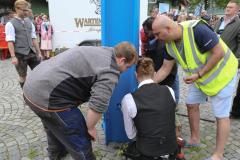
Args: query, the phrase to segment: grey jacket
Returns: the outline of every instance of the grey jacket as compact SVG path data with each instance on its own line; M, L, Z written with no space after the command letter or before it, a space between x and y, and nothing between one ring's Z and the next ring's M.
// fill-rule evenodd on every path
M119 78L120 73L115 58L114 48L82 46L83 47L77 47L68 50L40 64L32 71L28 75L24 85L23 92L26 97L39 107L50 110L57 110L75 107L84 102L89 102L89 107L98 112L102 112L106 111L113 90Z
M226 25L224 29L220 35L220 36L222 39L228 46L233 52L235 56L239 59L240 57L240 20L238 16L236 16L233 20ZM215 24L214 29L219 35L220 30L219 29L220 26L222 21L224 20L223 17Z

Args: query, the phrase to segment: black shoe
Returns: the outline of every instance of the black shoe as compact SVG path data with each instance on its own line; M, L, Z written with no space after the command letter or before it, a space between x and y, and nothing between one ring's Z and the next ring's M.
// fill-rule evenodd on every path
M63 159L61 158L67 157L65 156L69 153L65 150L63 152L59 153L58 158L59 159Z
M65 149L64 151L54 154L49 155L49 159L52 160L60 160L65 157L68 153Z

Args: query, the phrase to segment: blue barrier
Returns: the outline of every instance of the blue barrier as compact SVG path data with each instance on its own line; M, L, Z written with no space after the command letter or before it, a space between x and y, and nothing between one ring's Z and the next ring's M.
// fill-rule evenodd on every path
M122 41L127 41L132 43L138 51L139 41L139 16L140 0L122 0L118 1L110 0L102 0L101 5L101 12L102 34L102 45L107 46L114 46L118 43ZM137 83L134 72L135 72L135 67L131 67L130 69L121 74L119 82L114 91L109 104L108 111L104 115L103 126L105 134L105 141L107 145L110 141L119 142L124 142L129 141L126 135L124 128L123 120L121 111L120 106L121 101L124 95L135 90L137 86Z

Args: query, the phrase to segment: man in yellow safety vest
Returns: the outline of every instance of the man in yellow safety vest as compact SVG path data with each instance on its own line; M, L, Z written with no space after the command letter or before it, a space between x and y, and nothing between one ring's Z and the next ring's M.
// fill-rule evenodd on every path
M184 79L185 83L189 84L189 89L187 99L186 101L191 132L191 136L188 143L185 145L190 146L200 146L199 123L200 118L199 109L199 105L205 101L208 95L211 99L212 107L217 123L217 128L216 147L211 157L210 157L205 160L220 160L223 158L224 148L229 134L230 128L229 114L231 107L237 76L238 61L226 44L220 39L218 37L204 21L198 20L187 21L177 24L166 16L160 15L155 20L152 26L154 35L160 40L164 41L166 45L165 48L165 59L162 66L158 71L154 79L157 83L164 79L168 75L176 61L178 62L186 73L186 77Z

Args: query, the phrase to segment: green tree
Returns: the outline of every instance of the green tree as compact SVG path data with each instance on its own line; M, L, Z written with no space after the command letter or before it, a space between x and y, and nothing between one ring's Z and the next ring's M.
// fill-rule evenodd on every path
M218 7L223 8L226 6L229 1L230 0L216 0L215 2Z
M189 4L194 6L200 3L201 3L202 0L192 0L189 2L191 3Z
M227 4L229 1L230 0L215 0L216 5L221 8L225 8ZM237 0L238 3L240 3L240 0Z

